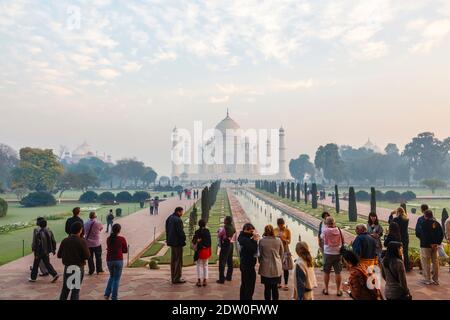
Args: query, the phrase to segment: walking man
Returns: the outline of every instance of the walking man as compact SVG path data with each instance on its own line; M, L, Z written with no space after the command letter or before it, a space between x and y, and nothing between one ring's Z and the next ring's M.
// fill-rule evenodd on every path
M90 252L85 239L82 238L83 226L81 222L76 222L71 225L70 236L64 239L61 243L58 250L57 257L61 259L64 266L64 270L63 285L60 296L60 300L67 300L70 292L71 294L70 300L79 300L79 296L81 285L84 275L84 268L86 261L90 256Z
M89 275L92 275L95 271L99 274L104 272L102 266L102 257L101 259L102 251L102 247L100 243L100 233L103 229L103 225L97 220L96 212L90 212L89 216L90 220L84 224L84 228L86 231L86 241L90 252L90 256L88 260ZM94 255L95 257L95 265L94 262Z
M59 276L53 267L50 262L49 254L53 253L54 256L56 252L56 242L53 234L50 229L47 228L47 221L43 218L38 220L38 224L39 228L36 228L33 233L32 250L34 254L34 259L33 266L31 272L30 282L35 282L38 275L39 266L41 262L44 264L46 269L49 274L53 276L52 283L56 281L59 277Z
M107 222L107 228L106 233L110 233L109 232L111 226L111 230L114 222L115 215L114 217L113 211L114 210L110 209L109 213L106 218Z
M186 244L186 236L183 227L183 222L181 218L183 216L184 210L182 207L177 207L172 215L170 215L166 221L166 228L167 244L171 249L171 280L173 284L181 284L186 282L182 277L183 255L183 248Z

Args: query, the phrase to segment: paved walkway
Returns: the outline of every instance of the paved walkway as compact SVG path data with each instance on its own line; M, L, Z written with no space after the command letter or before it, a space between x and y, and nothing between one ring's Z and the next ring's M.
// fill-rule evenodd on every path
M148 207L135 213L120 219L119 221L122 227L121 234L126 238L130 247L129 258L131 263L137 257L152 243L154 238L158 238L165 228L165 220L173 211L176 206L188 208L193 205L194 200L188 200L184 199L180 201L178 197L172 197L160 202L159 215L150 215ZM31 254L6 264L0 267L0 273L9 272L13 271L19 273L25 280L29 274L29 267L33 261L33 254ZM61 260L51 256L51 261L53 265L58 272L62 272L63 268ZM107 270L105 262L106 254L106 244L107 234L104 233L101 240L102 247L104 251L102 256L104 264L105 271ZM103 229L106 230L106 224ZM124 261L126 264L126 256Z

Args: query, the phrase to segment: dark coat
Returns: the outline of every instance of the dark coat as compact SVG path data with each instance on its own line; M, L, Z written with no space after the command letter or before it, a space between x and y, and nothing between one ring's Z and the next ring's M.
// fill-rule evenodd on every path
M404 246L409 244L409 232L408 234L409 219L404 219L400 217L391 218L393 217L391 215L388 222L390 222L388 223L394 222L398 224L400 229L401 239L401 241Z
M204 228L205 229L200 229L196 230L194 235L192 241L193 244L197 244L197 251L203 248L207 248L211 247L211 237L210 232L208 229ZM200 243L196 241L199 239L201 239Z
M82 236L84 235L84 223L82 219L78 216L72 216L66 220L65 229L66 234L70 235L70 231L71 227L75 222L79 222L81 223L83 227Z
M242 231L238 237L238 241L240 249L240 265L241 269L246 269L255 268L257 260L255 256L257 254L258 246L257 241L253 240L250 235Z
M374 259L377 255L377 240L376 240L367 233L365 233L357 236L354 241L352 245L353 250L355 254L357 254L360 258L365 259Z
M32 251L33 251L35 255L40 257L49 255L51 253L55 254L56 250L56 242L53 234L51 230L47 228L36 228L33 233L32 247Z
M184 247L186 244L186 236L184 231L184 227L182 219L174 213L168 217L166 221L166 236L167 240L166 241L168 246L175 247Z
M440 224L434 219L428 219L430 220L425 219L422 224L421 228L420 245L421 248L431 248L432 245L440 245L442 242L444 237L443 230Z

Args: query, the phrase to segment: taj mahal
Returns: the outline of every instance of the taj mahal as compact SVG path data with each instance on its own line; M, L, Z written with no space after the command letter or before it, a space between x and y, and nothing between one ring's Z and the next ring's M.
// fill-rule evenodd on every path
M288 179L285 140L285 131L283 127L276 130L262 142L260 137L257 142L248 137L249 129L242 129L238 123L230 117L228 109L226 117L217 124L214 128L215 135L204 140L200 145L192 147L185 142L180 140L180 129L174 128L172 134L172 151L184 143L183 150L172 156L172 177L178 177L185 180L211 180L215 179L232 180L245 179L252 180L259 179L263 176L269 179L283 180ZM192 162L193 154L197 153L201 163ZM242 150L241 157L238 150Z

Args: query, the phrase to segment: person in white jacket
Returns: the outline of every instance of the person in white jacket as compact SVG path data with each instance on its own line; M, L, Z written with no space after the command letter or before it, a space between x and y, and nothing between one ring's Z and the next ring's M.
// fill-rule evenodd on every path
M293 300L313 300L313 288L317 288L317 282L314 270L314 262L307 243L301 241L296 244L296 252L298 257L295 261L295 265L293 273L294 287Z

